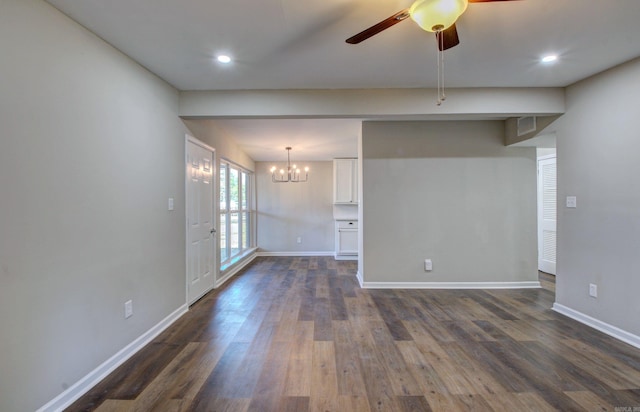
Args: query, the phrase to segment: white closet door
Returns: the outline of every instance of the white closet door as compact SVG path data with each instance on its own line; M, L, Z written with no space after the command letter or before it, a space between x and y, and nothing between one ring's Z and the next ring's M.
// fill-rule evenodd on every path
M556 275L556 237L557 203L557 188L556 157L546 157L538 160L538 218L539 270L548 273Z
M213 220L213 192L215 181L214 155L213 151L192 141L187 141L187 220L188 224L187 255L187 300L190 305L214 287L215 278L215 228Z

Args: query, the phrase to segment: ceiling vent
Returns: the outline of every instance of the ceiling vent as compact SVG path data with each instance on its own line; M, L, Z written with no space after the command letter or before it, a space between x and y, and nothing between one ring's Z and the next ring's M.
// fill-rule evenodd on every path
M531 133L536 131L536 116L528 116L526 117L521 117L517 119L517 136L522 136L526 134Z

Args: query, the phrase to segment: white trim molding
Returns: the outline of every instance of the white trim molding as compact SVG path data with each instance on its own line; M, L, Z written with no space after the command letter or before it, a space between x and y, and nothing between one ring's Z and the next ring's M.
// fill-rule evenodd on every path
M150 342L162 332L170 326L188 311L188 306L184 304L132 342L78 381L55 398L37 410L37 412L57 412L65 409L96 385Z
M522 289L541 288L540 281L508 282L364 282L359 272L358 279L362 288L367 289Z
M587 315L575 310L558 303L554 303L552 309L553 310L561 314L588 326L635 347L640 349L640 336L634 335L615 326L611 325Z
M356 255L339 255L334 253L334 256L335 260L340 261L356 261L358 260L358 256Z
M359 283L360 287L364 289L364 280L361 272L358 269L356 276L357 279Z
M226 270L224 274L221 278L216 280L214 288L218 288L224 284L230 279L251 263L259 254L252 252L229 269Z
M257 253L257 256L262 257L302 257L325 256L334 256L334 251L327 252L327 251L322 252L316 251L305 251L273 252L266 252L262 251Z

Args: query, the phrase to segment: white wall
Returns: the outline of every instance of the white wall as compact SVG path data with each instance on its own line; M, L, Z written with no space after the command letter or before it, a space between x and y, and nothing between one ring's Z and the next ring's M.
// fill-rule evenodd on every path
M541 157L546 156L556 155L557 151L556 148L538 148L536 149L537 155L537 157Z
M640 104L640 59L631 62L576 84L567 89L568 111L553 125L557 135L558 174L558 214L557 303L640 337L640 253L640 178L638 112ZM578 208L574 209L563 208L566 196L576 196ZM598 299L588 297L589 283L598 284Z
M564 113L565 107L563 88L447 88L447 105L436 106L437 95L435 89L404 89L268 90L237 90L185 91L181 93L180 115L186 118L200 118L210 116L240 118L273 117L311 118L316 117L332 118L336 117L375 118L386 116L405 119L428 116L437 118L462 117L486 118L515 117L526 115L546 116Z
M200 119L196 120L183 120L192 135L215 149L217 162L223 158L231 161L241 166L250 171L254 171L255 167L255 163L233 140L233 136L227 136L217 127L214 120Z
M536 148L504 148L504 127L501 121L474 122L364 122L361 155L363 159L361 217L363 256L360 269L366 282L537 282L536 181ZM434 271L428 273L424 271L424 258L432 258Z
M256 162L257 218L257 246L264 252L334 252L334 232L332 183L333 179L333 162L302 162L310 167L309 181L305 183L272 183L269 169L273 163ZM296 243L296 237L302 237L302 243Z
M2 335L0 354L0 411L35 411L185 303L184 206L184 128L178 117L178 92L41 0L3 0L0 4L0 270L0 328ZM134 317L124 320L123 303L133 298ZM175 198L175 212L167 211L167 198Z

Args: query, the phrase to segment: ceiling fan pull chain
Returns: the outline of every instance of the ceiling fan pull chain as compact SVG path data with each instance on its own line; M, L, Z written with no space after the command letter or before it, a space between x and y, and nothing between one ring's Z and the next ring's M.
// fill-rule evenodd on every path
M436 33L437 39L439 44L437 58L437 62L438 68L437 73L438 75L437 104L439 107L446 98L444 88L445 88L444 81L444 50L443 52L444 38L443 33L440 28Z
M442 101L446 100L445 87L445 63L444 50L443 50L439 53L441 53L441 66L442 64L441 71L441 75L442 85L440 99Z
M441 54L439 50L437 52L437 105L440 106L442 102L440 98L441 94L441 82L440 84L441 76L441 62L440 64ZM440 33L436 32L436 37L437 35L438 42L440 42Z

